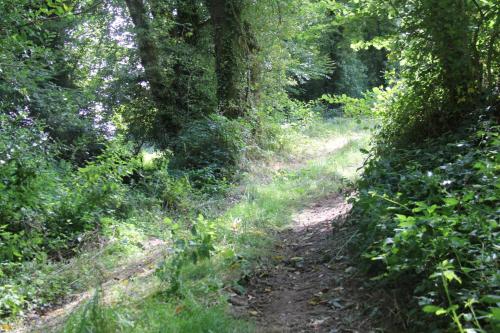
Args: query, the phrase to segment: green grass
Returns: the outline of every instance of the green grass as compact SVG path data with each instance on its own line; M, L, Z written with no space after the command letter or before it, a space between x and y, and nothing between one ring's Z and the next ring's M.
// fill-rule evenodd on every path
M214 203L214 209L206 209L206 217L214 228L214 240L215 254L208 260L184 265L180 277L181 284L180 293L173 297L164 292L169 286L155 277L136 279L123 288L115 290L112 300L106 300L107 290L103 301L97 296L83 308L73 314L61 332L251 332L253 324L235 319L229 314L225 295L230 288L245 288L237 282L262 261L268 260L276 234L289 225L295 212L315 201L349 186L358 175L356 171L362 163L364 157L360 150L369 143L369 131L356 121L347 119L337 119L329 122L316 123L303 130L289 132L287 148L265 160L248 161L247 170L239 185L223 203Z
M348 186L356 176L356 169L362 164L363 156L359 149L367 145L367 136L350 141L336 152L329 156L320 156L309 161L304 165L295 170L278 172L268 184L263 184L253 181L247 185L243 200L227 211L224 216L227 221L239 221L241 231L234 237L228 236L228 243L252 253L256 252L261 255L265 256L273 239L273 235L291 222L294 212L308 204Z
M199 333L215 332L219 333L239 333L252 332L252 324L230 318L222 305L206 307L195 301L185 300L182 305L177 305L163 298L156 296L131 304L107 307L100 304L98 293L92 300L67 322L63 332L71 333L102 332L155 332L182 333L186 332Z

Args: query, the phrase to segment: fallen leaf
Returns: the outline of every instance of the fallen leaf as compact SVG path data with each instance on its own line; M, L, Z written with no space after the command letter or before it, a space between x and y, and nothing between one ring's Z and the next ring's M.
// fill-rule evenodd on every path
M304 258L302 257L294 257L290 259L290 261L295 267L299 268L303 268L304 266Z
M248 303L247 299L240 296L234 296L230 298L229 298L228 302L235 306L244 306L248 305Z
M351 273L355 271L355 268L351 266L345 269L345 273Z
M314 299L310 299L308 302L309 304L314 306L319 304L319 300L312 298Z
M308 301L309 304L315 306L320 304L324 301L318 296L316 295Z

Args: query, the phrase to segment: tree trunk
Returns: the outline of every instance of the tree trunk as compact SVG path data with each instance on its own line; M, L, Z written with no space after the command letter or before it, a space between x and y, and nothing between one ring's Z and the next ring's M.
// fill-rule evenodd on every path
M162 75L158 51L150 29L149 19L145 7L143 0L126 0L126 2L130 15L135 27L136 37L141 64L144 68L146 78L150 85L152 95L158 103L163 104L166 88L164 80Z
M132 20L135 27L136 39L141 63L144 68L145 77L150 86L150 91L154 101L159 111L159 120L167 136L174 136L180 131L180 125L175 120L174 111L169 103L171 98L167 81L162 72L161 59L151 26L150 19L143 0L125 0L127 6Z
M242 9L242 0L208 0L207 4L211 17L213 25L217 83L217 95L221 111L229 118L237 118L243 115L245 108L244 103L245 67L243 63L244 53L242 50L241 40L243 36L241 19Z
M434 52L441 65L441 73L444 86L447 91L447 99L443 108L449 115L466 110L470 108L473 102L473 94L468 91L478 91L476 76L473 74L478 72L477 65L473 60L473 53L470 47L471 43L472 37L469 31L469 20L467 6L464 0L433 0L426 3L428 11L427 23L434 45ZM448 115L444 115L447 120Z

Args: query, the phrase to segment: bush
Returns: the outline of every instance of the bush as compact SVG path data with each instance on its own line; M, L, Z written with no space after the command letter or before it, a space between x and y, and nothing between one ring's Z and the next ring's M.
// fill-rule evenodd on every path
M500 196L499 167L500 127L486 121L462 134L430 141L422 148L403 149L377 147L377 155L368 160L364 175L359 184L359 192L354 205L354 220L359 222L362 236L359 240L369 267L380 275L376 278L391 283L412 293L424 312L443 316L443 320L435 322L425 322L421 328L429 331L435 328L446 326L444 317L448 317L450 326L454 331L495 330L500 328L500 300L497 295L500 291L497 256L499 235L498 202Z
M125 146L119 138L108 143L106 150L94 160L74 172L68 174L61 185L64 189L60 199L60 205L50 221L50 229L54 238L62 234L72 235L98 228L101 217L119 214L125 201L125 195L129 189L124 184L123 179L131 174L140 167L140 162L132 155L130 147Z
M194 174L200 176L199 178L195 177L195 183L201 186L206 178L209 183L212 177L219 178L229 177L233 171L244 151L246 137L248 136L248 129L243 126L240 122L217 115L211 115L209 118L191 122L180 134L175 145L174 155L170 165L171 169L184 170L204 170L204 172Z
M78 169L65 161L56 161L57 148L47 141L41 131L41 126L22 126L23 119L13 120L1 116L0 151L7 153L0 158L0 292L0 320L20 314L24 309L31 308L43 309L53 300L68 291L68 281L53 272L58 265L53 263L72 256L85 244L105 240L110 242L106 253L123 252L130 243L137 243L144 239L143 229L150 229L146 216L159 215L162 209L175 210L189 210L189 198L192 191L190 183L186 177L174 178L168 171L169 160L164 156L157 157L150 165L145 165L133 152L132 148L119 137L109 141L101 154Z
M189 197L193 191L188 176L173 177L169 169L170 159L164 154L156 157L150 166L145 167L141 170L140 179L135 185L135 189L139 190L144 196L146 200L152 200L156 199L159 204L164 208L170 210L183 210L188 209L189 204ZM134 193L133 200L137 200L138 193Z
M119 138L110 141L102 154L82 167L76 168L69 163L62 160L56 160L59 151L57 146L49 141L43 131L43 127L35 121L22 115L15 117L0 114L0 211L0 286L2 293L0 300L0 318L16 315L29 306L42 308L66 289L64 282L59 282L59 277L51 274L51 260L58 260L74 254L85 233L101 229L105 217L126 218L133 206L129 200L131 189L122 180L140 167L140 161L133 157L130 148Z
M332 105L336 106L340 106L341 113L346 116L351 117L369 116L373 114L374 100L374 94L370 92L365 92L363 98L357 98L348 96L344 94L342 95L323 95L320 99Z
M52 158L53 151L47 142L47 138L36 124L29 124L30 120L23 117L11 119L4 115L0 115L0 186L0 262L6 261L18 261L28 258L33 258L40 249L44 232L46 226L43 222L47 220L52 212L51 205L55 203L50 194L58 193L58 176L55 170L55 162ZM2 271L0 266L0 277Z

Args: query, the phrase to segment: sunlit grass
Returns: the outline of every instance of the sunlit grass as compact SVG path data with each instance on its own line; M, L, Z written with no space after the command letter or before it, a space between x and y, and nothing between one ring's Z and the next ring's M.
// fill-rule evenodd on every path
M296 152L308 151L314 158L304 161L301 156L297 156L297 160L302 160L302 164L292 163L290 169L285 168L275 171L269 182L269 175L273 170L268 169L268 173L259 182L259 174L252 174L248 176L242 200L223 215L226 222L238 221L240 230L238 235L228 235L229 242L251 253L250 257L266 254L273 239L275 232L290 224L294 212L319 199L350 185L360 173L356 171L362 164L364 156L359 150L368 144L369 138L369 132L351 120L317 125L324 132L330 133L330 136L324 134L314 137L308 137L303 134L307 147L301 146L296 147ZM327 143L339 138L346 140L336 150L325 154L320 153L323 148L320 143ZM316 133L313 128L305 133Z
M158 158L162 157L162 153L158 151L155 151L151 149L146 149L142 150L141 155L143 166L145 169L152 168L153 166L154 160L158 159Z
M186 298L180 306L156 295L124 306L102 306L97 293L95 298L84 307L66 323L65 328L60 332L69 333L98 332L102 333L127 332L140 333L144 332L197 333L215 332L220 333L244 333L253 331L253 326L249 323L231 318L227 314L223 306L206 307L195 301Z

